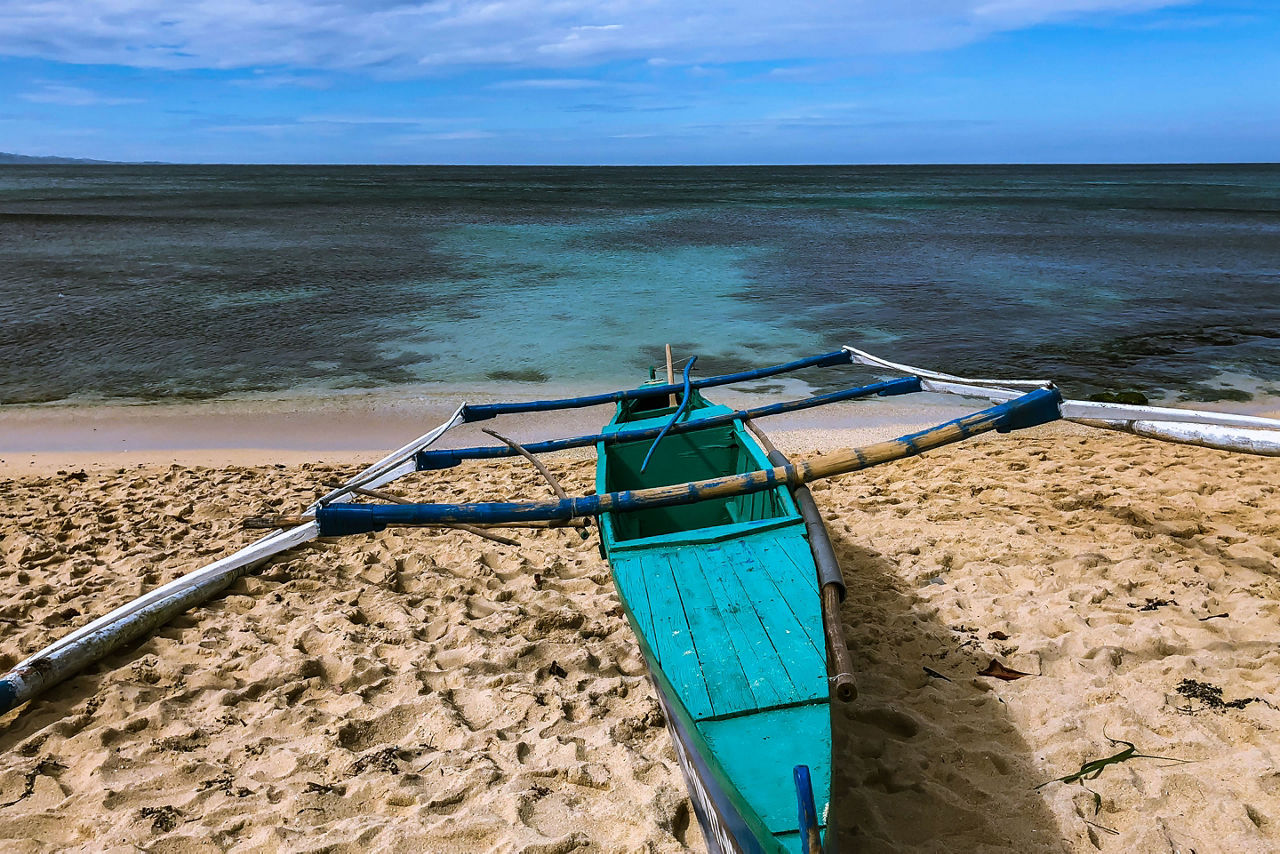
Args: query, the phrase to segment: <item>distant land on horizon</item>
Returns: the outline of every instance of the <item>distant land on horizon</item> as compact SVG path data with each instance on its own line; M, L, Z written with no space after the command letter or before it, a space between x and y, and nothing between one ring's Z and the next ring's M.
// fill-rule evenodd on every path
M114 161L54 156L35 156L4 152L0 152L0 164L108 164L119 163L119 161Z

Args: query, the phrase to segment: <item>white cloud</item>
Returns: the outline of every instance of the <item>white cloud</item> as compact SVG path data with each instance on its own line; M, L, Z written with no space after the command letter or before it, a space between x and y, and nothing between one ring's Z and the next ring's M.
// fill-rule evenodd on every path
M302 116L297 119L298 123L313 124L351 125L357 126L380 125L405 126L438 125L448 120L443 118L435 117L366 116L362 115L336 115L322 114Z
M299 128L296 123L287 122L283 123L237 124L208 126L207 130L220 133L236 133L263 134L271 136L283 136L294 132Z
M266 89L289 88L303 88L320 90L329 88L333 83L326 77L313 75L273 72L267 72L257 68L253 77L232 81L237 86Z
M140 103L140 99L106 96L81 87L71 85L48 83L36 91L24 93L18 97L31 102L52 104L62 106L109 106Z
M347 115L307 115L286 121L262 123L227 123L209 126L208 130L223 133L242 133L278 136L303 133L308 134L323 132L330 134L340 134L348 132L354 128L379 127L418 131L401 135L401 139L463 140L488 138L495 135L486 131L473 129L427 130L445 125L459 125L473 120L456 117L415 117Z
M583 78L539 78L537 79L516 79L504 81L494 84L492 88L507 89L535 89L558 90L578 90L598 87L604 85L602 81Z
M648 60L680 66L745 60L836 59L888 53L936 50L968 43L995 32L1091 15L1132 13L1182 4L1188 0L794 0L788 3L664 0L285 0L44 0L0 5L0 54L73 62L161 68L374 69L387 74L412 74L479 65L548 69L582 67L610 61Z
M497 135L489 131L478 130L464 130L458 131L446 132L428 135L429 139L451 141L484 139L493 138Z

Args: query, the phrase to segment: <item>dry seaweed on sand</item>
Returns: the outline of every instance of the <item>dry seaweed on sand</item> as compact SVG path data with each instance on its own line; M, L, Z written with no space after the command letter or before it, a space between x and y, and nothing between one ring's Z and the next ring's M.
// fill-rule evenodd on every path
M1191 760L1140 753L1134 743L1119 739L1114 739L1104 733L1104 737L1114 745L1122 744L1127 745L1124 749L1110 756L1084 762L1078 771L1044 782L1034 788L1038 790L1054 782L1070 783L1077 782L1092 796L1095 816L1099 813L1101 806L1101 798L1100 794L1084 785L1084 781L1098 779L1107 766L1139 758L1159 759L1175 763L1186 763ZM1084 819L1088 824L1113 834L1119 834L1114 830Z
M1111 756L1084 762L1078 771L1042 783L1034 788L1039 789L1054 782L1069 783L1097 779L1106 767L1138 758L1158 759L1178 763L1187 763L1191 760L1140 753L1134 743L1120 739L1115 739L1104 735L1113 744L1125 744L1126 748Z
M1184 678L1175 689L1177 693L1193 701L1197 701L1202 704L1198 708L1192 705L1177 708L1182 713L1191 714L1208 709L1218 710L1241 709L1254 702L1261 702L1274 708L1272 704L1260 697L1239 698L1234 700L1223 700L1223 688L1211 684L1188 678Z
M1172 605L1176 606L1178 604L1175 600L1160 598L1147 597L1144 604L1140 605L1136 603L1129 603L1127 607L1142 611L1153 611L1163 607Z

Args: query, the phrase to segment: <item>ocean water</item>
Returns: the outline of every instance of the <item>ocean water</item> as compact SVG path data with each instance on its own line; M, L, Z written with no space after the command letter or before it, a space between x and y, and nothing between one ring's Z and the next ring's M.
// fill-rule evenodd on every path
M194 399L370 389L395 393L526 383L529 397L552 385L594 390L633 384L671 341L679 357L697 354L700 374L763 365L851 344L895 360L962 374L1050 377L1073 395L1133 389L1155 398L1243 401L1280 392L1280 166L565 168L129 166L2 166L0 170L0 403ZM846 371L806 375L819 388L858 380Z

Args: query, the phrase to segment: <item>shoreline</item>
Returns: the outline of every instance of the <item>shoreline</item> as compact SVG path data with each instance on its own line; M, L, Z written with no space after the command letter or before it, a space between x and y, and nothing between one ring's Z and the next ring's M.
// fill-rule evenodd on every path
M506 386L485 392L395 395L366 392L324 397L297 396L173 403L72 403L0 406L0 472L27 472L54 467L176 463L186 465L300 464L309 461L372 461L448 419L462 400L474 403L572 396L576 390L558 386ZM915 395L852 401L769 418L763 425L790 451L823 451L892 438L985 408L987 401L920 392ZM520 442L596 433L612 414L612 404L587 408L512 416L496 421L503 432ZM806 396L812 392L804 382L786 379L768 385L768 392L719 388L712 390L716 401L739 410ZM444 435L434 447L445 448L494 443L481 429L495 422L460 425ZM1280 400L1268 398L1244 406L1180 402L1180 406L1280 418Z
M241 464L377 458L450 418L461 398L401 400L364 396L299 404L269 405L74 406L50 408L0 409L0 470L41 466L65 459L67 464L179 462ZM847 402L769 418L770 433L791 434L800 441L797 450L825 448L839 443L874 441L922 428L982 408L983 404L934 394ZM459 425L444 435L434 447L443 448L493 444L494 440L480 431L493 424L519 442L596 433L612 414L613 404L580 409L526 414L488 422ZM752 394L720 389L715 399L738 410L803 395L789 389L786 396ZM469 402L489 402L473 394Z

